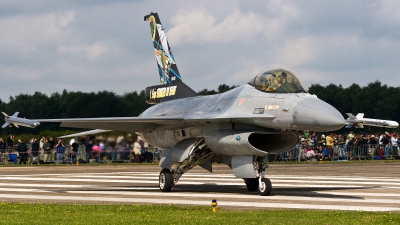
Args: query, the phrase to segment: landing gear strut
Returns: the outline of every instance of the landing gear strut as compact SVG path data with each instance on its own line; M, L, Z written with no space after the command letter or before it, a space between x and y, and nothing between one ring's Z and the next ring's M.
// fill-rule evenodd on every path
M272 186L271 181L267 178L265 178L265 170L268 166L265 162L265 158L258 157L254 157L253 166L255 174L257 178L245 178L244 180L248 191L252 192L259 191L261 196L269 196L272 190Z
M197 141L197 142L193 144L189 153L186 163L182 162L178 162L174 169L172 170L165 168L161 170L159 177L159 187L162 192L169 192L174 184L176 184L181 176L188 171L194 167L194 166L199 165L210 159L215 153L211 151L205 142L203 138Z

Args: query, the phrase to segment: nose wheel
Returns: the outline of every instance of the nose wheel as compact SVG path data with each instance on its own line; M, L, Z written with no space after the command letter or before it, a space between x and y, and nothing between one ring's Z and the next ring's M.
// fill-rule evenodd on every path
M162 169L159 176L159 186L161 191L164 192L169 192L171 189L173 184L173 180L171 172L169 169Z
M271 181L267 178L260 178L262 179L256 178L246 178L248 179L244 179L248 191L253 192L259 191L261 196L269 196L272 191L272 186Z

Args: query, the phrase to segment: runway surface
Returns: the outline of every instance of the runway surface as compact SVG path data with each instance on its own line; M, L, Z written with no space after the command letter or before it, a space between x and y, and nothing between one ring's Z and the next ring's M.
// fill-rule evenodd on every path
M257 192L248 192L242 179L235 178L230 169L225 165L213 165L213 173L197 168L184 175L170 193L161 193L158 188L158 177L160 169L157 165L122 165L80 166L70 165L58 166L0 167L0 201L5 202L11 201L18 202L47 202L90 203L107 204L111 203L134 204L169 204L210 205L212 199L216 199L219 207L243 209L252 208L312 209L375 211L400 211L400 163L382 163L310 164L272 164L267 170L267 177L271 179L273 187L272 196L259 196Z

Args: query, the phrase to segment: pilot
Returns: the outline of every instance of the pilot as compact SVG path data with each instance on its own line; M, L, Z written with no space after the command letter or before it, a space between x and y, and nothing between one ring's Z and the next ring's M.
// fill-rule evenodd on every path
M277 88L279 88L282 84L286 83L287 79L287 74L284 72L282 72L282 73L278 75L272 74L266 76L265 78L269 84L269 85L265 90L269 92L275 92Z

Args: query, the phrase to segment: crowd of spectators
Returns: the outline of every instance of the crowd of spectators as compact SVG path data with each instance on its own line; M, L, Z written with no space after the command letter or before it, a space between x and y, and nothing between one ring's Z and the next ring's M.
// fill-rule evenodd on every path
M80 164L78 163L123 162L134 162L138 163L145 162L151 162L154 160L159 160L159 153L157 148L149 148L148 144L139 137L134 143L130 135L114 137L112 136L106 138L102 136L97 137L93 135L73 138L66 142L63 138L55 140L51 137L47 138L43 136L39 141L37 138L30 138L26 144L23 139L14 140L14 135L9 135L7 141L7 145L1 137L0 140L0 162L6 162L10 159L9 154L17 154L19 164L35 164L54 163L58 164L63 163Z
M316 133L311 131L310 133L306 132L300 136L298 145L295 148L296 152L294 157L299 161L303 159L311 161L328 159L326 160L333 160L339 156L344 159L349 160L362 157L365 158L384 159L382 158L391 159L399 158L399 153L398 149L399 143L399 135L395 131L391 133L385 132L378 134L356 134L352 131L345 135L332 133L326 135L324 134L317 135ZM282 155L278 154L275 160L281 160ZM334 152L335 148L343 152Z

